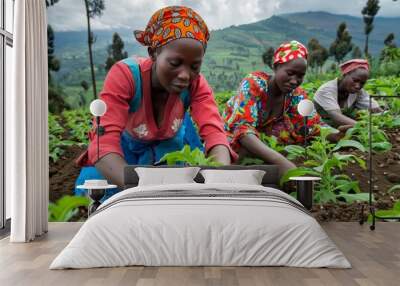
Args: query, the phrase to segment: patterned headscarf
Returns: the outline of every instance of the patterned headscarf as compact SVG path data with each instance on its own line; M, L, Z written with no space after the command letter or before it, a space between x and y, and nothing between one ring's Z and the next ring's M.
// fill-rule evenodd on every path
M182 6L170 6L159 10L153 14L144 31L140 31L138 30L134 31L134 36L142 45L154 48L160 47L173 40L181 38L192 38L200 41L205 48L210 35L208 28L203 19L194 11L190 8Z
M276 50L274 54L274 57L273 64L282 64L299 58L303 58L307 61L308 53L307 49L304 45L297 41L294 40L289 42L281 44Z
M344 75L356 69L360 68L367 69L365 70L369 71L369 64L367 60L363 59L353 59L343 63L339 66L343 75Z

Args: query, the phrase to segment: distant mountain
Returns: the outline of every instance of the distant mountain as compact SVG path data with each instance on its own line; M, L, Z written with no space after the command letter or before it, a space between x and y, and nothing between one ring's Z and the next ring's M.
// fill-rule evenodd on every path
M336 37L336 30L338 25L342 22L346 22L348 28L353 38L353 42L363 50L365 40L364 27L364 23L361 17L356 17L345 15L338 15L325 12L308 12L306 13L298 13L279 15L282 17L292 22L297 23L313 30L318 31L328 37L328 42L320 41L325 45L329 45L332 39ZM382 48L384 40L389 33L394 33L397 40L399 43L400 35L400 17L394 17L390 18L386 17L376 17L374 21L374 28L370 35L369 47L372 53L375 54L379 53Z
M324 46L329 47L336 36L336 32L338 25L342 22L346 22L349 31L353 38L353 42L363 50L365 38L364 31L364 24L362 18L345 15L337 15L324 12L304 12L302 13L284 14L277 16L273 16L267 19L254 23L231 27L214 31L210 43L210 47L222 48L227 46L223 42L225 41L234 46L238 44L245 46L263 48L263 46L271 46L275 47L281 42L287 40L296 39L306 44L313 37L318 39ZM389 33L394 32L396 40L400 38L400 17L390 18L377 17L374 22L374 29L370 35L369 47L372 53L377 54L382 48L384 40Z
M364 31L364 24L362 18L345 15L338 15L325 12L303 12L301 13L283 14L250 24L240 25L212 31L202 71L208 79L212 86L217 89L234 89L243 75L251 70L265 68L262 62L261 56L266 47L275 47L283 41L295 39L307 44L311 38L317 38L321 44L328 48L336 36L336 30L339 23L346 22L353 39L353 43L363 50L365 38ZM57 57L61 60L61 70L54 76L62 85L79 85L82 79L90 80L88 64L87 41L87 34L84 30L79 32L55 32L55 48ZM400 17L390 18L376 17L373 31L370 35L369 48L372 54L377 55L383 47L383 41L389 33L394 33L396 41L400 44ZM94 49L95 62L98 70L97 74L98 80L104 79L105 73L103 68L107 55L107 47L111 42L113 31L94 31L96 38ZM125 43L126 49L130 55L137 54L146 56L146 49L138 44L134 39L132 31L124 29L114 31L119 33Z

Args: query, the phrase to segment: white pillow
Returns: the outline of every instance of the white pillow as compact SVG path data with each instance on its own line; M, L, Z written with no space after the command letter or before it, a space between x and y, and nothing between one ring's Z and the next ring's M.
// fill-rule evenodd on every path
M201 168L197 167L193 167L171 168L154 168L138 167L134 169L138 175L139 179L138 186L156 185L175 184L195 183L194 179Z
M241 184L260 185L262 184L262 180L266 172L261 170L224 170L208 169L200 171L205 180L205 183L232 183Z

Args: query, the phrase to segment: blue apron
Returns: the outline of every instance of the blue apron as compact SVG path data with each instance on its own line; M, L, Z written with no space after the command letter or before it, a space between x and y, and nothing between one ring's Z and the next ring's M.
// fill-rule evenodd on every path
M188 145L193 149L198 148L204 152L204 148L190 115L188 111L186 111L183 122L180 128L177 132L174 137L166 140L152 141L141 141L134 138L126 131L123 131L121 135L121 147L124 154L125 161L130 165L152 165L158 162L165 154L183 149L184 145ZM130 104L129 113L135 112L140 106L142 98L142 86L139 66L134 59L129 58L121 61L129 66L135 82L135 94ZM95 179L105 179L94 166L82 167L80 174L75 183L75 186L84 184L84 180ZM188 90L184 90L180 95L181 99L184 104L185 110L188 110L190 103L190 94ZM106 194L101 201L103 201L121 190L116 188L106 190ZM86 190L75 188L74 195L86 195Z

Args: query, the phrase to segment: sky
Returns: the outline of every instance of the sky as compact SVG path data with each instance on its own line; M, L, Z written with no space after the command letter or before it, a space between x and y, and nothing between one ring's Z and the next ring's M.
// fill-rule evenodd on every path
M324 11L336 14L344 14L361 17L361 11L368 0L245 0L151 0L117 0L119 1L104 0L106 9L101 17L97 17L91 20L93 30L123 28L143 30L151 16L155 11L163 7L171 5L180 5L189 6L201 15L211 30L219 29L233 25L239 25L254 22L268 18L274 15L285 13L312 11ZM56 31L74 31L85 30L87 25L83 0L60 0L57 4L52 7L48 8L48 21ZM377 16L394 17L400 17L400 1L386 0L380 0L381 7Z

